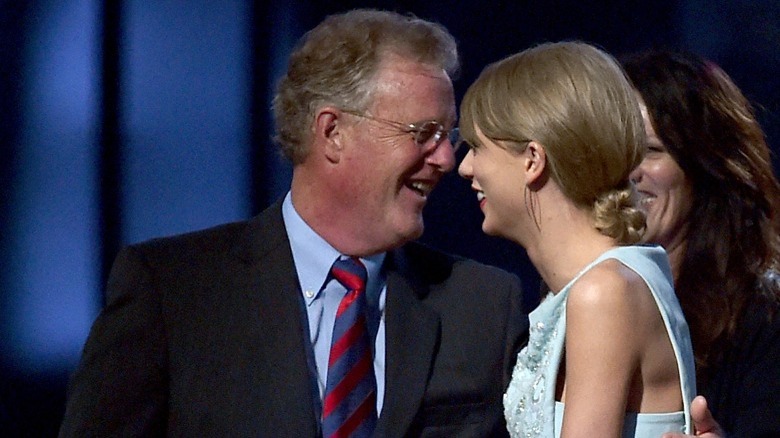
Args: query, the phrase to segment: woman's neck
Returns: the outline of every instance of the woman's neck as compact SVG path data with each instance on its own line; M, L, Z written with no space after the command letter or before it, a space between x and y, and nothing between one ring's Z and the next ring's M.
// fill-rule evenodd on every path
M683 263L687 246L687 240L681 238L681 240L673 242L665 246L664 247L668 255L672 273L675 283L676 283Z
M615 239L602 234L593 225L591 215L585 211L572 207L566 211L557 210L541 224L541 228L532 243L526 247L529 258L536 268L542 278L552 291L556 293L572 280L580 271L606 251L616 246Z

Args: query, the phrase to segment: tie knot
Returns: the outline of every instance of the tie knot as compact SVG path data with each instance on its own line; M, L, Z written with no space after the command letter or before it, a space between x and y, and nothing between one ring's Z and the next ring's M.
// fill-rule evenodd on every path
M334 263L331 269L331 273L336 280L349 290L365 289L367 275L366 268L358 258L353 257L342 259L337 259Z

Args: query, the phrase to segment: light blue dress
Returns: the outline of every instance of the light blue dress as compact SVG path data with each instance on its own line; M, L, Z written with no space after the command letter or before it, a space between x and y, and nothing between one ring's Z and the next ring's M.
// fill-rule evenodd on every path
M512 437L559 437L561 432L564 404L555 400L557 374L562 357L566 326L566 301L572 284L582 275L598 263L607 259L616 259L636 272L647 284L654 297L662 316L676 356L685 410L671 413L646 414L628 413L624 422L623 437L647 437L658 438L665 432L680 432L691 433L690 403L695 395L695 369L689 331L673 289L673 282L667 256L662 247L639 245L620 247L608 250L586 267L557 294L550 293L530 315L530 335L528 345L519 353L510 384L504 397L504 406L509 432Z

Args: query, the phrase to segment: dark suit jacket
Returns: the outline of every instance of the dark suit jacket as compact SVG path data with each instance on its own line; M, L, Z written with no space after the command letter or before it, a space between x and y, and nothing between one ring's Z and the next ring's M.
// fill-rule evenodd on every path
M80 364L71 381L68 402L60 436L231 436L318 437L318 394L312 380L311 350L296 272L281 215L280 202L253 219L181 236L155 240L126 248L118 256L108 282L107 303L91 330ZM518 278L498 269L451 257L417 244L409 244L387 256L386 345L386 390L383 410L377 426L377 436L500 436L506 433L503 417L502 396L519 348L527 337L527 320L522 311Z
M780 438L780 305L757 294L748 306L737 326L733 343L725 346L721 360L714 365L710 379L698 388L705 397L712 413L729 437L752 438Z

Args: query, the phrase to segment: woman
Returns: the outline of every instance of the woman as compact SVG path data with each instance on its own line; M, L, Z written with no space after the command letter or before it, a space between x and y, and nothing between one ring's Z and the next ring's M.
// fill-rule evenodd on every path
M568 42L537 46L488 66L467 92L461 106L461 131L470 148L458 171L470 181L485 216L481 229L488 234L506 237L522 246L552 292L529 316L531 324L529 345L521 351L505 399L505 413L512 436L646 436L655 438L668 431L690 431L689 404L695 391L694 365L687 328L673 291L667 256L660 247L631 245L639 241L645 225L645 215L636 209L629 174L642 160L644 127L634 92L614 58L588 44Z
M780 186L772 171L769 148L749 103L731 79L715 64L690 54L652 51L625 60L624 67L640 96L647 134L648 152L643 162L631 175L642 198L640 205L647 211L647 230L644 240L662 245L669 254L677 294L690 328L695 355L699 392L704 395L713 414L728 435L741 437L780 436L780 316L780 288L777 269L780 258Z

